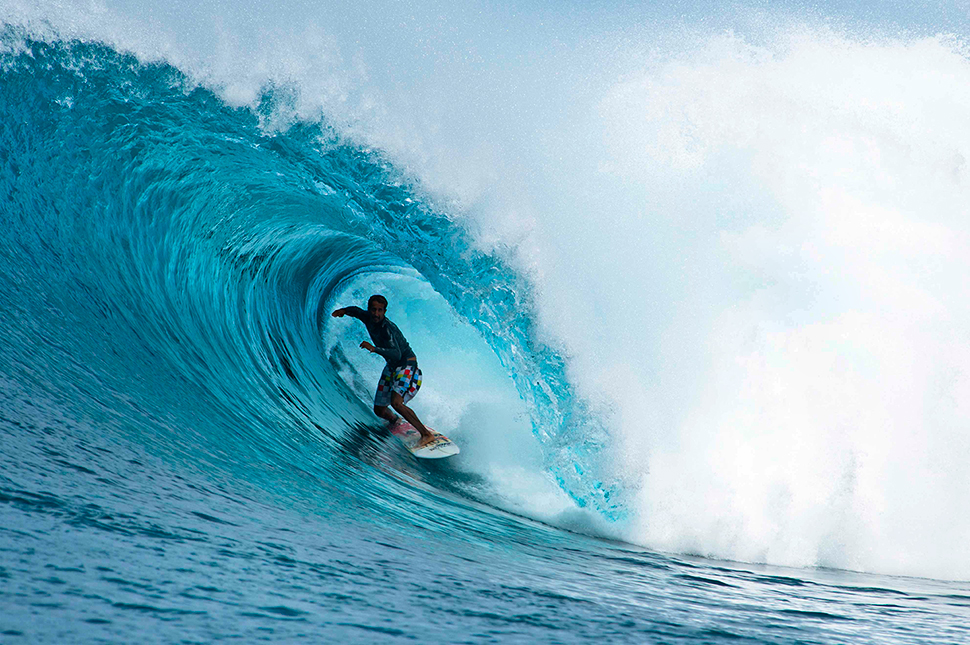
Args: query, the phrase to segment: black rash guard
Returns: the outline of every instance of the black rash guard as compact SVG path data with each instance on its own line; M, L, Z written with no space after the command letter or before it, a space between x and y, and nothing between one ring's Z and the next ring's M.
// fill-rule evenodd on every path
M344 308L345 314L355 318L364 323L377 353L381 355L386 361L388 366L392 371L409 363L416 363L416 358L407 341L397 326L385 317L380 324L374 322L372 317L367 311L355 306Z

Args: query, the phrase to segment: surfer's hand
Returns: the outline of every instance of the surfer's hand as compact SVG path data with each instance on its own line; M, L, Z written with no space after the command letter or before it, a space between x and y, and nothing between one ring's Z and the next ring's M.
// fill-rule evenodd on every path
M376 348L370 343L366 341L363 341L360 345L360 347L367 350L371 352L374 352Z
M343 317L345 314L345 308L341 308L336 310L332 313L332 317Z

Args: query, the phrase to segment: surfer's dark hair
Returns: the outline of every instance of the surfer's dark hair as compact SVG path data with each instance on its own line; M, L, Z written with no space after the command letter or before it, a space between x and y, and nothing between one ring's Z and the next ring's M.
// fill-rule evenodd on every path
M382 304L386 310L388 303L387 299L382 295L376 294L371 296L368 300L368 307L370 307L371 303L376 301Z

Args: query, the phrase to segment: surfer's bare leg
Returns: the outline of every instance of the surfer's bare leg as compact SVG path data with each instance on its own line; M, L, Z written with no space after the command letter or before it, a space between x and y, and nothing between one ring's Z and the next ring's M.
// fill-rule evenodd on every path
M419 447L427 444L434 440L435 435L427 429L412 410L405 404L401 395L393 391L391 398L391 405L398 414L399 414L420 433L421 439L417 445Z
M387 421L392 425L398 420L398 416L391 411L388 406L374 406L373 410L377 416Z

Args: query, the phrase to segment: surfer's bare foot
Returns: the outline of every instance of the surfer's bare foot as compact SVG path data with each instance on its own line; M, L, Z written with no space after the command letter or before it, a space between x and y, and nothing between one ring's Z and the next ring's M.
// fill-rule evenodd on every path
M438 436L434 434L430 434L425 436L422 436L420 440L416 446L416 448L420 448L425 446L433 442Z

